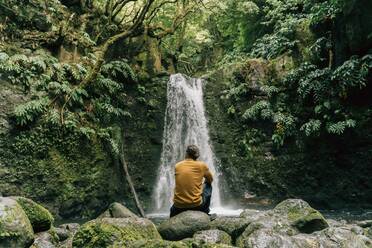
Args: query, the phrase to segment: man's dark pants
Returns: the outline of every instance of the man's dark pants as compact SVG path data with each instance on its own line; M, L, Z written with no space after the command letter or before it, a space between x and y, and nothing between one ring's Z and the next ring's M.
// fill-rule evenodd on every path
M202 204L199 206L192 208L178 208L173 205L170 210L170 217L172 217L185 211L191 210L196 211L201 211L206 213L209 214L210 210L211 197L212 193L212 188L211 184L207 183L204 183L203 187L202 200Z

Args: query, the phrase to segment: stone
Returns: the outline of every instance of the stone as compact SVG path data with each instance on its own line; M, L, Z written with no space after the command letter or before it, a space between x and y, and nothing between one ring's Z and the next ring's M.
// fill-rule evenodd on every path
M364 228L371 227L372 227L372 220L363 220L365 221L360 221L356 222L357 225Z
M84 248L107 247L126 247L127 242L144 239L161 239L161 237L156 229L155 225L150 220L142 218L103 218L90 221L81 226L80 228L74 236L73 241L73 248Z
M104 212L98 217L96 218L122 218L135 217L139 217L136 215L127 208L121 204L116 202L115 202L111 204L105 212Z
M14 200L10 198L6 197L0 197L0 247L14 248L25 247L29 247L33 243L34 239L34 233L30 222L26 214L20 205Z
M329 226L327 222L320 212L310 207L308 203L302 200L298 199L289 199L282 202L275 207L274 210L275 213L285 215L289 221L291 225L298 229L302 233L310 233L321 230L325 229Z
M191 237L197 232L199 231L208 229L210 222L210 217L206 214L202 212L198 211L185 211L161 223L158 227L159 232L164 239L169 240L175 241L180 240Z
M158 240L140 240L132 242L127 246L130 248L144 248L142 247L151 248L190 248L190 247L187 243L180 241L176 241Z
M311 234L325 229L329 227L328 223L318 211L310 207L310 205L304 201L299 199L289 199L280 203L272 210L255 213L251 211L245 211L241 214L250 224L246 227L244 231L238 238L236 243L242 247L254 247L261 248L268 247L299 247L312 247L311 245L314 241L313 236L306 236L306 234Z
M56 248L57 246L58 241L51 233L47 232L40 232L35 235L35 240L31 248Z
M228 234L234 239L235 239L242 234L245 229L251 222L249 219L243 218L236 218L222 217L218 217L213 221L211 221L210 226L211 229L216 229L224 231Z
M46 231L50 229L54 221L53 217L47 209L40 205L36 203L30 199L22 197L13 197L20 205L23 209L28 217L35 233L40 232Z
M289 236L275 232L274 230L267 228L263 228L261 229L259 228L253 231L248 229L239 237L236 243L239 247L244 247L265 248L295 248L292 243Z
M60 241L63 241L69 238L70 236L70 232L67 230L66 229L57 227L58 228L54 228L55 231L58 237L59 242Z
M208 230L200 231L194 234L193 239L197 241L197 242L201 242L207 244L223 244L230 245L232 244L232 240L229 234L225 232L220 230L215 229L213 230Z

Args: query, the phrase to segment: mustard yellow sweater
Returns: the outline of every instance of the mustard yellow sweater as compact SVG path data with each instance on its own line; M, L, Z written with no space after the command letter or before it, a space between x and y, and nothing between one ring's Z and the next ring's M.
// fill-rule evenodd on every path
M213 177L207 165L203 162L190 159L186 159L176 164L175 169L175 180L174 201L174 205L179 208L190 208L200 206L202 202L203 179L205 178L206 182L212 183Z

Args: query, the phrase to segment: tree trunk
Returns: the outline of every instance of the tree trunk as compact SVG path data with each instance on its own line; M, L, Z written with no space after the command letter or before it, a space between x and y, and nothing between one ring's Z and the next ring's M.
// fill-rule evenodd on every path
M133 196L135 201L136 206L139 212L142 217L145 217L145 214L141 204L138 197L133 183L130 175L129 172L127 164L125 160L123 147L122 146L120 157L120 161L122 165L123 169L125 173L126 179L129 185Z

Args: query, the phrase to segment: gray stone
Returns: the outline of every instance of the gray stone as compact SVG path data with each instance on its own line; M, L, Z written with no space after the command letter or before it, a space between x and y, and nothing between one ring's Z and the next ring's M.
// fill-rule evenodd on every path
M251 220L244 218L235 218L223 217L219 217L210 223L210 228L213 229L218 229L226 232L227 233L234 239L241 235L245 229L251 222Z
M26 214L20 205L14 200L10 198L4 197L0 197L0 247L13 248L25 247L29 247L33 243L34 239L34 235L32 227L30 222Z
M202 212L196 211L185 211L161 223L158 227L159 232L164 239L169 240L180 240L191 237L198 231L205 230L209 228L210 221L210 217L206 214Z
M231 245L232 241L230 235L224 231L218 230L214 229L216 230L208 230L200 231L194 234L193 239L199 242L207 244L222 244Z
M69 238L71 234L72 233L67 230L66 229L57 227L58 228L54 228L54 230L55 232L58 237L59 241L63 241Z
M57 243L50 233L46 232L42 232L35 235L35 240L31 248L55 248L57 247L56 244Z

